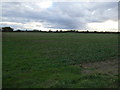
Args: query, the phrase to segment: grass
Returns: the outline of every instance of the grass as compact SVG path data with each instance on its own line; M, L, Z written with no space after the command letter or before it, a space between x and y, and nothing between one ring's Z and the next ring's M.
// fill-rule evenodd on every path
M84 87L89 88L112 87L117 87L117 81L118 81L116 76L106 75L99 74L85 75L81 73L82 68L75 66L75 64L79 64L83 63L101 61L106 60L113 59L117 57L118 49L118 35L116 34L91 34L69 33L38 33L24 32L20 33L14 32L12 33L3 33L3 64L3 88L38 88L62 88L66 87L67 88L80 88Z

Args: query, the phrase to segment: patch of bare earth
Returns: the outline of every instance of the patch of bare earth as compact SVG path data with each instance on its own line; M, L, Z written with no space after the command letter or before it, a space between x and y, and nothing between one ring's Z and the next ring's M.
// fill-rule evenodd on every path
M114 75L118 75L118 60L116 59L112 60L108 60L99 62L89 63L84 64L80 65L83 69L82 72L82 73L87 74L99 73L104 74Z

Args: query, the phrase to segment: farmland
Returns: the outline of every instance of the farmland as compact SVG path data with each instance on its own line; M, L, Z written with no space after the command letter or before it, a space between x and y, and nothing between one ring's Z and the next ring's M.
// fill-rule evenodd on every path
M2 59L3 71L3 88L103 88L107 87L110 88L116 88L118 83L118 74L109 72L105 73L100 73L99 70L95 72L89 74L83 73L84 68L82 65L89 63L104 62L109 61L111 62L117 58L118 50L118 35L116 34L92 34L86 33L88 34L82 33L47 33L27 32L4 32L3 35L3 42L2 53L3 61Z

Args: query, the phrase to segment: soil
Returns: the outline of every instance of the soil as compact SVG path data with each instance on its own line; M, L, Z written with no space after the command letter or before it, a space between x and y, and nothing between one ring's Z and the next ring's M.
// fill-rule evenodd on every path
M116 59L112 60L108 60L99 62L89 63L84 64L80 65L79 66L83 68L82 73L87 74L91 74L96 73L105 74L114 75L118 75L118 60Z

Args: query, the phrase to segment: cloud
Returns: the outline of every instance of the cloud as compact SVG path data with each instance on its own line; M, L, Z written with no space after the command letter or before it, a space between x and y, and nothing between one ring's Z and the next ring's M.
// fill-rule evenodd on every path
M43 27L43 24L39 22L32 22L24 23L10 22L0 22L0 26L1 25L0 27L4 26L13 26L14 28L14 25L16 29L24 29L22 28L26 29L30 29L29 30L33 29L42 30L50 30L48 29Z
M115 30L113 31L118 31L118 22L110 20L100 23L101 22L92 23L88 23L87 26L88 26L90 30L94 31L98 31L96 30L101 31L107 31L107 30L111 31Z
M48 1L50 2L32 3L21 3L15 2L3 3L2 6L2 20L5 22L9 22L22 23L23 25L27 25L23 27L19 25L16 26L21 28L26 29L26 27L27 26L27 28L29 24L29 28L33 29L37 28L38 30L40 26L38 24L42 25L43 29L45 28L60 29L89 29L88 24L89 23L103 23L106 21L110 20L115 21L117 22L118 12L118 7L117 2L56 2ZM33 23L34 27L30 25L32 25ZM34 22L31 24L29 23ZM13 26L16 25L15 23ZM36 26L37 24L38 26Z

